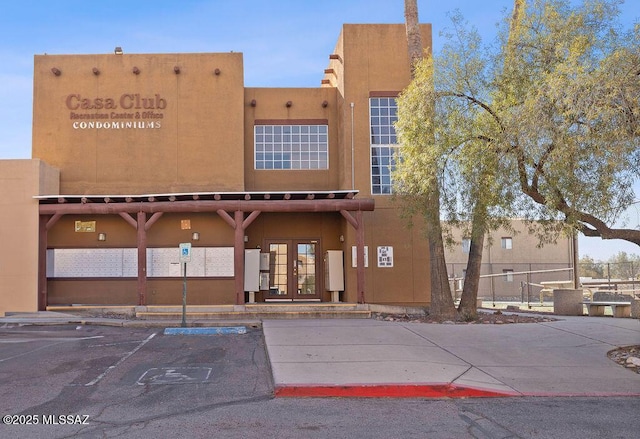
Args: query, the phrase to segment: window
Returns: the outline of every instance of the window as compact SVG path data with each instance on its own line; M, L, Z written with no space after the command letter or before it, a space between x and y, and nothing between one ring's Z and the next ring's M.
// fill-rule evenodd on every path
M470 239L466 238L465 237L462 241L462 249L463 253L467 254L470 253L470 243L471 245Z
M504 237L502 238L501 239L501 248L504 249L511 250L513 245L511 237Z
M504 277L503 275L504 282L513 282L514 280L513 273L514 273L513 269L504 269L503 271Z
M370 98L370 105L371 156L371 188L372 194L392 194L392 185L391 172L395 169L398 146L395 128L394 124L397 120L397 106L396 99L392 97L386 97L382 98Z
M254 149L255 153L254 164L255 169L281 170L296 169L328 169L328 125L254 125Z

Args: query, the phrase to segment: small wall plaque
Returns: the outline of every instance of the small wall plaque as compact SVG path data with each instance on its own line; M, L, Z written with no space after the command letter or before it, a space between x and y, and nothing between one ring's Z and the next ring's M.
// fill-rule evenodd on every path
M75 232L95 232L96 230L96 221L75 221Z

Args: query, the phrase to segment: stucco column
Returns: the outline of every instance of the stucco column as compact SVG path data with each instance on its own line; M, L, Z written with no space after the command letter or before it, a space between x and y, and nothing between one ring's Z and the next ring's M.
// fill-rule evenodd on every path
M48 303L48 298L47 275L46 271L48 239L48 230L53 227L56 223L64 214L56 213L50 216L39 215L39 234L38 267L38 311L45 311Z
M47 228L47 217L43 215L39 215L39 239L38 262L38 310L42 311L46 310L47 302L47 284L46 261L47 241L48 237Z

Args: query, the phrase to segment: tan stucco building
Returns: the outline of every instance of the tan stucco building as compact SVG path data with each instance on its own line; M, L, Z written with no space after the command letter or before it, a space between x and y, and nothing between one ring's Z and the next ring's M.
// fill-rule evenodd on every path
M334 301L424 305L429 303L428 250L419 230L406 228L392 199L390 173L397 144L395 132L396 97L410 80L404 25L344 25L318 88L245 88L242 53L53 55L34 56L33 160L0 162L0 185L10 206L0 214L1 237L15 252L0 255L0 311L34 311L49 306L74 304L145 305L181 304L183 274L179 244L188 244L189 304L240 304L250 301ZM430 50L431 25L422 25L424 48ZM327 251L343 252L338 264L327 260Z
M540 291L546 283L554 284L558 287L572 288L574 255L577 250L574 240L570 237L561 237L556 242L540 245L540 238L532 233L528 223L521 219L512 219L508 229L502 227L487 235L482 255L481 276L478 293L478 297L488 300L510 300L535 301L540 299ZM460 229L453 229L453 237L457 244L448 248L446 254L448 272L457 296L460 297L465 275L470 246L470 241Z

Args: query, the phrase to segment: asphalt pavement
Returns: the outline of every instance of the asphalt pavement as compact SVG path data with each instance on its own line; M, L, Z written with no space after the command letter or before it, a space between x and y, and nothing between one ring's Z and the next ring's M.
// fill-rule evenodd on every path
M640 396L640 375L607 358L607 352L620 347L640 344L640 320L628 318L555 316L557 320L548 322L504 324L437 324L359 319L315 319L263 320L262 325L276 396L283 397L423 397L446 398L537 396ZM27 324L89 324L119 326L163 325L171 327L177 322L158 322L77 317L69 314L44 312L0 317L0 327Z

